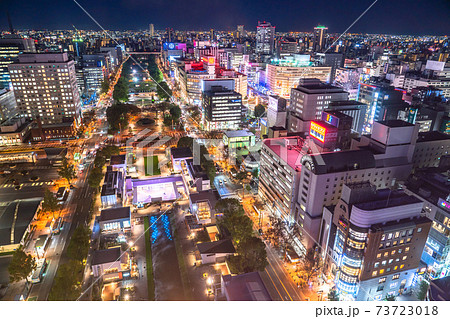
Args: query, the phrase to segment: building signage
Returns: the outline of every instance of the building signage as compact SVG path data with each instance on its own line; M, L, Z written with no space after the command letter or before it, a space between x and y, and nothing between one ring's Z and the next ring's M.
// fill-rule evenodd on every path
M310 127L310 135L320 141L323 142L325 141L326 128L312 121Z
M448 211L450 211L450 203L440 198L439 197L438 206L447 210Z

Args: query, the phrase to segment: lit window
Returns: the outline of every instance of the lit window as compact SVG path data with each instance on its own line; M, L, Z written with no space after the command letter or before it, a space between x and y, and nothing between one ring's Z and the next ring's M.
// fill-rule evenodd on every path
M402 260L406 260L407 258L407 256L406 255L402 257Z
M383 269L381 269L379 273L380 273L380 275L384 273L385 270Z
M394 276L393 274L392 280L394 280L399 279L400 275L401 274L395 274Z
M372 276L373 277L375 277L377 275L377 271L373 271Z
M417 230L417 231L419 234L422 230L423 229L419 227Z
M403 269L404 268L404 264L402 264L401 266L400 264L400 269Z
M409 252L410 248L408 247L406 247L405 250L405 252Z
M378 268L379 264L379 262L377 262L374 264L374 268Z
M378 253L376 258L378 259L381 258L381 253Z
M379 279L379 283L384 283L386 281L386 277L383 277Z
M389 254L389 252L385 252L384 255L384 257L387 257Z

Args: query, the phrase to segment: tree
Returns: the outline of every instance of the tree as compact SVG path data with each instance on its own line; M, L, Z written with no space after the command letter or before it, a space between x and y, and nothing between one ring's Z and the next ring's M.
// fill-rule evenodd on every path
M257 118L261 117L265 112L266 111L265 107L261 104L259 104L255 107L254 112L254 117Z
M106 111L107 123L108 121L110 131L112 132L116 132L120 130L124 130L128 125L128 117L130 112L129 105L127 104L113 104L113 105L109 107Z
M429 283L424 280L423 279L420 283L418 290L416 295L419 300L421 301L425 300L429 286Z
M24 252L22 246L19 246L13 254L11 262L8 267L8 270L11 282L16 282L24 279L28 282L27 276L28 277L32 271L36 269L36 263L34 258L30 255Z
M163 81L162 81L158 83L157 89L157 93L161 100L167 100L171 98L172 96L172 92L169 87L167 83Z
M252 174L253 178L257 179L259 176L259 171L256 167L252 172Z
M53 214L53 219L55 219L55 215L54 214L55 212L60 210L61 208L55 195L55 194L48 189L46 189L44 193L44 197L42 206L42 210L45 212L49 212Z
M189 147L191 150L192 152L193 148L193 138L186 136L179 138L177 145L178 148L185 147Z
M113 99L117 101L127 102L128 100L128 84L125 78L126 77L121 76L117 82L114 88L113 95Z
M107 93L110 87L110 81L108 79L104 79L106 80L102 81L101 86L101 92L102 94Z
M68 159L64 156L62 160L62 165L60 169L58 171L59 176L67 180L68 184L70 185L71 180L73 180L76 176L74 165L69 163Z
M331 289L328 294L328 301L339 301L339 297L338 293L336 289Z
M225 215L232 214L234 213L242 215L245 213L243 208L239 201L237 199L233 198L225 198L227 199L222 199L217 202L215 208L217 211L221 212Z
M232 237L234 242L238 245L244 241L252 235L253 231L253 224L249 217L245 215L235 214L228 215L228 214L219 220L219 224L226 227L230 233Z
M94 167L89 174L88 183L91 188L98 189L100 185L103 175L102 168L100 167Z
M396 297L393 295L386 295L384 299L382 300L387 301L396 301Z
M49 295L48 300L53 301L73 301L80 297L81 291L81 285L82 277L84 269L83 265L80 261L74 260L70 260L70 261L59 266L55 277L54 282Z
M264 271L268 264L267 259L267 253L265 249L265 245L262 240L256 237L248 237L247 239L239 244L237 249L238 255L236 256L230 256L229 261L233 272L238 274L251 272L258 271Z
M80 225L75 230L72 236L67 249L67 255L72 259L82 262L87 256L90 245L90 237L91 233L88 227Z
M302 262L301 269L305 274L308 281L315 274L316 260L316 253L314 248L309 248L306 252L302 259Z

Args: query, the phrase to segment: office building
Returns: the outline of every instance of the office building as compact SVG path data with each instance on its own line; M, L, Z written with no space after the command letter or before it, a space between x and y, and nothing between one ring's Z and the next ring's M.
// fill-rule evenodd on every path
M310 60L309 55L294 55L280 59L272 59L270 63L267 64L266 69L266 81L267 87L271 92L271 93L287 99L290 97L291 89L298 85L300 79L315 78L325 82L329 82L331 67L325 66L315 66Z
M322 153L314 152L310 155L305 155L301 160L302 169L299 183L297 201L293 214L298 222L309 236L305 240L305 246L312 247L319 239L321 233L321 241L327 238L325 225L320 226L323 207L337 204L344 183L368 181L380 188L395 187L398 182L406 180L412 169L412 157L417 136L417 128L413 125L401 121L387 122L375 123L372 136L363 136L358 140L353 139L350 150L336 152Z
M405 184L405 192L416 197L424 203L423 212L432 222L432 226L429 233L422 255L422 260L427 266L428 273L431 279L442 278L450 275L450 240L450 178L447 166L441 169L435 168L429 168L417 170L408 180Z
M328 28L324 26L320 25L314 28L313 45L313 51L316 52L321 52L325 50L326 49L327 41L327 32Z
M332 219L335 230L335 236L332 240L333 251L332 256L336 274L335 278L336 286L342 300L353 300L362 301L381 300L389 296L395 296L407 292L412 288L419 266L421 254L432 222L426 217L421 215L423 203L415 197L407 195L401 191L394 191L387 189L376 190L376 187L367 182L344 184L341 197L336 206L325 209Z
M439 167L440 159L450 154L450 135L435 131L431 132L420 132L417 139L414 152L413 158L413 162L414 168Z
M202 96L203 120L205 129L210 131L215 130L238 129L241 123L244 110L242 103L242 95L234 91L221 86L211 86L210 90L203 91Z
M258 22L257 30L256 35L256 54L271 55L274 53L275 39L275 27L268 22Z
M13 117L8 119L4 121L0 124L0 146L17 145L22 143L26 141L30 134L31 125L31 121L27 120L24 118Z
M18 109L18 115L26 118L33 119L40 118L43 124L51 124L60 123L64 120L73 119L77 126L81 122L81 105L80 96L77 84L74 61L68 59L67 53L43 53L41 54L24 54L20 55L18 62L8 66L10 74Z
M336 70L340 67L342 67L344 59L343 58L343 54L339 53L317 53L315 57L315 58L317 65L322 66L327 66L331 67L330 79L329 80L330 83L334 83L336 75Z
M19 54L26 53L36 53L35 43L33 39L25 39L13 34L6 37L0 39L0 88L10 88L10 77L8 69L8 65L17 61Z
M287 121L287 106L286 108L287 103L286 99L277 96L269 95L269 101L267 111L267 126L270 127L276 126L277 127L286 127Z
M361 134L363 130L365 115L367 111L367 105L357 101L352 100L344 101L331 101L326 109L326 110L337 111L352 117L352 132L356 133Z
M348 101L348 93L340 88L324 83L317 79L301 79L299 85L295 88L291 88L288 125L288 132L308 132L310 127L310 123L312 120L321 119L323 110L327 109L329 103L335 101Z
M358 101L367 105L367 109L364 126L363 133L371 133L374 121L380 121L393 120L397 119L400 111L405 109L408 105L402 99L402 92L397 90L391 86L381 83L368 83L360 82L357 99Z

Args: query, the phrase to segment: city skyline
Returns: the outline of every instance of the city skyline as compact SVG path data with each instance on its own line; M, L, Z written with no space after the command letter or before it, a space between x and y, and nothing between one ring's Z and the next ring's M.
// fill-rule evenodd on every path
M207 30L211 28L227 31L235 31L236 25L243 24L247 30L255 31L258 21L269 21L275 26L277 32L311 32L316 25L321 24L326 25L331 33L343 32L374 1L360 2L351 0L335 3L324 1L309 3L291 3L284 0L273 3L269 1L250 2L229 1L225 7L218 1L203 2L197 0L188 4L178 0L167 3L160 1L147 2L140 0L112 3L101 0L94 2L77 1L106 29L115 30L147 30L149 23L153 23L158 31L168 27L181 30ZM348 32L353 33L385 34L408 35L446 35L450 27L444 8L450 8L450 4L443 0L438 0L416 3L401 0L394 3L377 1L373 6ZM71 29L73 24L79 29L98 29L97 25L80 9L74 1L67 1L57 7L50 1L40 1L38 5L35 1L25 0L18 4L11 1L4 1L0 6L0 11L6 18L6 11L9 10L15 29ZM8 19L2 19L1 30L8 30Z

